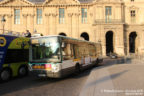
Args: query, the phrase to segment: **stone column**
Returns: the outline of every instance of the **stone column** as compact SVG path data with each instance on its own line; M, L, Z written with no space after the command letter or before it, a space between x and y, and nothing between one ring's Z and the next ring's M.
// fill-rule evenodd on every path
M76 29L75 38L79 38L80 37L79 30L79 18L80 14L78 13L76 13L75 15L76 19L75 17L76 21L75 28Z
M32 14L28 14L27 19L27 30L29 30L32 34L34 31L34 15Z
M7 26L8 29L6 30L12 31L12 15L7 15L7 21L6 21L8 25L7 24L8 28Z
M57 34L56 31L56 14L52 13L49 13L49 34L52 35L56 35Z
M69 21L68 25L69 23L69 36L72 37L72 18L73 14L72 13L68 13Z
M26 28L28 28L25 30L29 30L31 33L30 29L31 25L31 21L30 14L28 14L27 17L26 21L27 20L26 22L27 26Z
M31 14L30 17L31 22L30 31L32 33L34 33L34 16L36 15Z
M49 18L50 14L45 14L45 29L46 35L49 35L49 25L50 27Z
M53 30L52 29L53 25L53 21L52 18L53 20L52 15L51 13L47 14L49 15L49 21L48 19L49 28L48 26L49 30L49 35L52 35L53 33L52 34Z
M118 28L115 30L115 38L116 36L115 41L116 41L115 44L116 42L115 47L115 52L118 53L118 54L123 56L124 54L124 39L123 35L124 37L123 27L124 26L120 25L116 27Z
M52 14L53 20L53 34L56 35L57 35L57 19L56 21L57 14Z
M27 14L23 14L23 31L25 32L27 29Z
M1 18L4 16L0 15L0 34L4 33L3 32L3 26L1 20Z

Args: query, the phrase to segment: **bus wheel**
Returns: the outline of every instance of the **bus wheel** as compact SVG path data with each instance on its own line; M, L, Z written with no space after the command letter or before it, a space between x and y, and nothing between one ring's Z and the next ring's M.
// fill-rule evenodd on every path
M19 69L18 73L20 77L26 76L28 73L28 68L25 66L21 66Z
M10 79L11 75L11 73L9 69L4 69L0 74L0 80L3 81L8 81Z
M76 74L80 73L81 71L81 69L79 64L76 64L75 69Z

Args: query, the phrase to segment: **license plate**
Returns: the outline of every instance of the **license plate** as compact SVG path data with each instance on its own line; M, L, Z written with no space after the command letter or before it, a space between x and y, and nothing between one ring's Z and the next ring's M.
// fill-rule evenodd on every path
M46 74L38 74L39 77L46 77Z

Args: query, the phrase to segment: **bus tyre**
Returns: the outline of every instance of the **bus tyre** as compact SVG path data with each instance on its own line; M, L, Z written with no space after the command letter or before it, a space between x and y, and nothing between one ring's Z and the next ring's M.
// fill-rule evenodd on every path
M98 58L95 62L95 66L96 68L99 64L99 60Z
M75 69L76 74L79 74L81 71L80 65L78 64L76 64Z
M27 75L28 73L28 68L25 66L21 66L19 69L18 73L20 77L23 77Z
M0 74L0 81L8 81L10 79L11 75L11 71L9 69L5 69L1 71Z

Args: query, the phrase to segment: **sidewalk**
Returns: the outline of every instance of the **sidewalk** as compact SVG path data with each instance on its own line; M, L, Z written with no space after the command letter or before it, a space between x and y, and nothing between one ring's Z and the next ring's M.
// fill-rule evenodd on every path
M144 64L143 62L136 64L137 63L125 64L115 64L117 63L114 59L114 63L112 65L110 62L113 62L110 60L108 60L109 63L107 63L107 61L105 61L104 60L104 65L108 64L109 65L107 66L103 66L95 68L91 71L91 73L88 78L88 79L85 84L83 88L80 93L80 96L144 96Z

